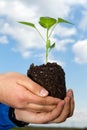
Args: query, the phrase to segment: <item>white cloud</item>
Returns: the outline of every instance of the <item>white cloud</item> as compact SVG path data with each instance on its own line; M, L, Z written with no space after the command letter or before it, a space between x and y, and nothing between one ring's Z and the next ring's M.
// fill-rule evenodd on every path
M59 35L58 36L62 38L66 37L70 37L71 36L76 35L77 31L76 28L72 27L74 25L71 25L71 28L63 27L62 24L63 26L62 22L60 26L59 24L57 28L56 26L55 32Z
M87 0L78 0L80 1L72 0L69 1L63 0L66 1L67 4L73 5L77 5L78 4L84 6L87 4Z
M2 23L0 21L0 33L4 34L5 35L10 35L15 41L16 39L16 48L13 48L13 50L18 51L25 57L26 57L30 56L31 52L30 51L31 48L37 48L39 49L44 47L44 45L36 32L32 32L34 31L27 28L22 25L22 26L16 23L18 22L15 21L22 20L27 20L35 23L38 21L38 17L42 15L43 16L47 16L45 15L56 17L68 17L72 10L71 6L72 7L74 5L78 5L78 4L85 7L85 6L87 2L86 0L78 0L80 1L72 0L68 1L64 0L45 0L43 1L39 0L35 1L23 0L14 0L16 1L8 0L9 1L4 0L0 0L0 16L2 17L0 20ZM68 43L73 43L73 39L70 39L70 36L76 35L76 29L73 27L69 29L64 27L59 26L56 30L55 32L58 33L61 38L65 37L63 38L66 40L57 41L61 44L57 44L56 49L61 50L66 50L66 47ZM4 15L5 19L3 17ZM42 33L43 35L43 30Z
M39 11L38 9L39 12L38 13L42 15L49 15L50 17L50 15L55 17L59 17L59 16L63 17L67 17L71 11L72 10L72 6L79 5L85 7L87 3L87 0L77 0L79 1L73 0L69 0L71 1L65 0L43 0L45 1L38 0L33 2L33 1L26 0L22 0L24 4L25 2L26 5L30 5L29 4L34 6L34 5L38 7Z
M59 51L65 51L67 49L67 45L73 43L75 41L71 39L66 38L68 39L60 40L56 40L56 49Z
M77 113L77 110L74 114L74 116L72 118L73 121L83 122L87 122L87 112L86 111L82 112L84 111L78 111Z
M79 24L79 28L84 31L86 31L87 29L87 9L85 9L82 13L82 17L80 23Z
M0 44L8 44L8 41L7 36L3 35L5 36L0 36Z
M30 31L26 28L24 26L24 28L21 26L22 27L18 26L13 25L15 26L13 26L8 23L4 23L1 29L1 31L4 35L7 34L5 35L10 35L11 37L17 41L18 42L14 44L16 44L16 48L15 48L12 50L18 51L23 55L21 56L26 57L30 56L30 52L29 51L28 53L29 49L35 49L33 48L38 49L39 49L43 48L44 44L42 43L43 41L39 38L41 37L39 37L37 32L35 31L34 33L32 29ZM41 42L39 42L40 40L41 40Z
M75 44L73 47L73 51L75 54L75 62L80 63L80 64L87 63L87 39L79 41L76 43Z
M20 0L11 1L9 0L9 2L4 0L3 1L1 0L0 3L0 15L4 15L8 17L9 18L11 18L11 20L16 20L21 19L26 20L24 19L28 20L26 19L31 19L35 17L36 17L36 8L34 7L30 7L30 8L24 5L23 4Z

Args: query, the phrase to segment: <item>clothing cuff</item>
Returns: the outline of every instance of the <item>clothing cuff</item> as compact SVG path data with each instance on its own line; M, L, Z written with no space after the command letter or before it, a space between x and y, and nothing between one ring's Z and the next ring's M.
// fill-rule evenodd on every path
M15 116L14 110L16 110L14 108L10 107L9 110L9 118L16 126L21 127L28 126L26 125L30 124L22 121L17 120Z

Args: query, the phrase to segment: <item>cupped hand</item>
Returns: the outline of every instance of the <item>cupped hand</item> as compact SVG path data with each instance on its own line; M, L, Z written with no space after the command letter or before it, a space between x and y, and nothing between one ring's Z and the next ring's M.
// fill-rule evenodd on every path
M18 109L15 109L15 116L17 120L22 121L29 123L33 123L38 124L48 123L58 117L62 111L64 106L64 101L60 100L56 107L51 111L49 112L35 112Z
M15 109L15 113L16 119L22 121L30 123L37 123L41 124L46 123L59 123L63 122L69 117L73 115L74 107L74 99L73 92L70 88L70 91L69 89L64 100L60 100L56 106L52 111L46 112L34 112L27 110L25 110Z
M15 110L16 119L19 120L30 123L37 123L41 124L46 123L59 123L64 122L67 118L72 116L74 111L74 105L75 107L73 92L70 88L70 91L69 89L64 100L60 100L56 106L52 111L46 112L42 111L44 112L38 112L40 113L36 112L29 111L27 110L28 111L24 110L16 109Z
M59 123L64 122L67 118L72 116L74 111L75 104L74 99L73 91L71 89L69 90L68 91L64 100L65 102L64 108L63 109L61 113L58 117L51 121L51 123Z

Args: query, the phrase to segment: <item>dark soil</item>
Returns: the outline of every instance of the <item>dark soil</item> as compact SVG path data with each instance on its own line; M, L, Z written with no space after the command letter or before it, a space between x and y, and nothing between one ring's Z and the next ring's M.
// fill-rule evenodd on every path
M64 98L66 95L66 88L65 79L65 75L64 71L61 66L56 63L46 63L48 64L44 64L39 66L34 66L34 64L31 64L29 70L27 72L27 76L37 83L45 88L49 91L49 95L55 97L62 99L64 99Z

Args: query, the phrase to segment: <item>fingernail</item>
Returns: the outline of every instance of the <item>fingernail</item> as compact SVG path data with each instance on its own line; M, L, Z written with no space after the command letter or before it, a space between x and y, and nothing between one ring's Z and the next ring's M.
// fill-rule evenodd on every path
M43 88L40 92L40 95L43 96L47 96L48 95L48 91L44 89Z

